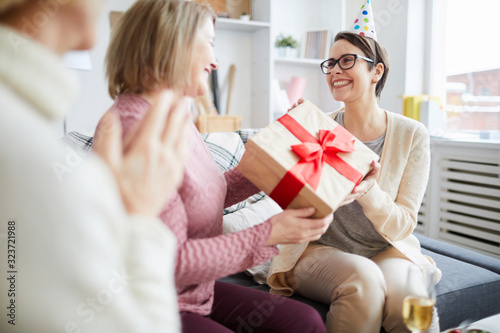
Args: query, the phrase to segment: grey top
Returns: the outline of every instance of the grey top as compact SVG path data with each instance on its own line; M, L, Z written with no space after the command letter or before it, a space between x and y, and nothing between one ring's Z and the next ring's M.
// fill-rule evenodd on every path
M369 258L391 247L391 246L375 229L373 225L365 215L361 206L356 200L352 203L337 209L334 214L334 219L327 231L319 240L313 243L335 247L346 252L363 256ZM385 139L385 132L381 137L369 142L364 142L364 144L380 156L381 154ZM343 126L343 110L336 115L335 121Z

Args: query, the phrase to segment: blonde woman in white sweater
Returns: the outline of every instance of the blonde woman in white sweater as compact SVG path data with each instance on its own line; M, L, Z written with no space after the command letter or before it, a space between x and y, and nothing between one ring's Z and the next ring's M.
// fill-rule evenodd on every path
M406 275L411 267L423 269L432 268L436 269L436 283L441 276L432 259L423 255L418 241L412 234L417 224L418 211L422 201L429 176L430 160L429 138L425 126L415 121L379 108L377 101L384 86L389 70L389 57L385 49L372 39L349 32L341 32L336 37L330 52L330 58L321 65L334 100L345 102L345 109L333 113L332 117L380 156L380 164L374 163L373 173L357 186L341 207L335 213L334 220L329 229L318 241L312 242L307 246L285 246L273 261L268 281L274 293L285 295L298 294L330 305L326 323L328 332L379 332L381 326L388 332L408 332L402 317L402 300L409 293L420 293L425 284L423 278L408 286ZM438 316L434 311L433 324L428 332L439 332Z
M98 0L0 0L0 166L0 309L0 332L180 332L174 277L175 236L157 217L164 203L174 191L182 179L185 151L185 135L189 121L181 107L173 107L173 95L170 91L162 94L131 140L122 147L119 121L110 115L104 130L96 139L96 149L112 168L94 154L84 157L75 148L63 146L53 132L54 121L63 117L75 94L74 80L62 66L60 56L69 50L90 48L94 42L94 26L104 1Z

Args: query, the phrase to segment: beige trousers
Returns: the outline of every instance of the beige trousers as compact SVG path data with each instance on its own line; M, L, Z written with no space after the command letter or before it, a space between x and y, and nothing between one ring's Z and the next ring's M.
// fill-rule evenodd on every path
M415 265L394 248L389 249L369 259L358 255L348 253L332 247L314 244L310 244L297 263L292 271L286 273L286 278L299 295L330 305L326 321L326 328L329 333L361 333L368 332L379 333L381 325L388 332L392 333L409 332L403 321L402 314L402 305L404 297L410 293L418 295L425 292L423 278L412 285L408 285L407 276L410 266ZM436 309L434 309L433 323L427 332L439 333L439 322Z

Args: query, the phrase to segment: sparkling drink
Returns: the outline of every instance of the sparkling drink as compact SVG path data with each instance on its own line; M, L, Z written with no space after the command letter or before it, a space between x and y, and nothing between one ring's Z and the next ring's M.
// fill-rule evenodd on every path
M424 297L408 296L404 298L403 307L403 318L405 323L408 328L413 331L422 330L427 330L430 326L432 321L434 301L430 298Z

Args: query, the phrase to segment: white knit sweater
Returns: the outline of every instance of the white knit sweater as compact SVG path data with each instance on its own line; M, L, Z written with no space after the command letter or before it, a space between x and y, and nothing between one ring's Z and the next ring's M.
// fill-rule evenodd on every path
M52 132L52 121L62 117L74 95L74 84L57 56L35 42L26 40L14 31L0 25L0 168L0 332L180 332L180 325L173 276L174 270L175 238L165 225L157 219L126 215L114 178L105 164L95 156L83 158L75 149L63 146Z

